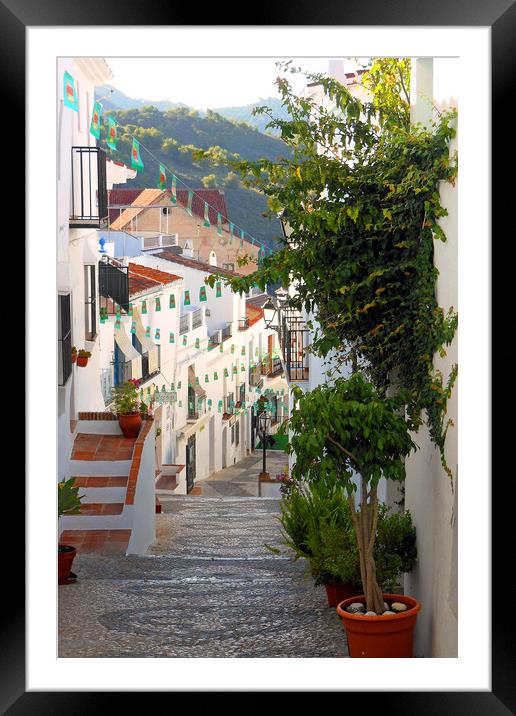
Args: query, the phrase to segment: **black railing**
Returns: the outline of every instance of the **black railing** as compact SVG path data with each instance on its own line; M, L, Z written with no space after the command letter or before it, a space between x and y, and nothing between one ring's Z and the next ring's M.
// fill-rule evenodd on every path
M293 381L299 381L308 380L309 376L308 348L310 337L310 331L306 326L304 319L298 314L288 313L284 313L281 321L280 338L282 351L288 380Z
M186 315L180 316L180 329L179 331L180 335L181 335L188 332L189 330L189 316L187 313Z
M193 312L192 317L192 329L194 329L202 325L202 309L198 309Z
M128 267L122 265L110 258L104 257L99 263L99 282L100 308L105 310L106 313L111 314L115 313L119 305L123 311L127 312L129 305L129 286Z
M246 330L249 326L249 319L247 317L239 319L238 324L238 330Z
M260 387L263 383L261 375L261 366L258 364L257 366L249 368L249 382L250 386L255 387Z
M93 228L102 229L108 227L108 200L106 166L106 152L98 147L91 147L73 146L71 150L71 182L70 213L69 224L70 228Z
M232 335L232 328L231 324L229 324L224 328L222 329L221 334L221 340L224 341L231 337Z

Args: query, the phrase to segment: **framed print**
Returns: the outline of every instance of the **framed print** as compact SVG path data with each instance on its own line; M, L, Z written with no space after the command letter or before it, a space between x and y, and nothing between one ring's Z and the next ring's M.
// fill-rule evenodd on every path
M510 144L510 122L506 114L514 70L514 6L509 0L412 5L369 2L360 6L270 8L268 25L208 25L190 25L185 13L154 4L89 3L83 7L4 0L0 9L7 128L26 114L25 166L18 142L11 182L26 186L27 278L27 369L26 591L9 589L9 618L3 634L1 713L93 711L106 707L112 691L340 691L404 713L506 714L516 710L510 666L514 659L499 566L491 578L491 555L505 555L511 500L491 478L490 454L506 455L507 428L490 433L490 215L502 221L510 205L503 164ZM292 542L286 526L297 488L314 508L312 484L328 486L339 475L331 494L354 546L342 547L342 524L326 562L315 562L324 529L317 522L309 551ZM388 634L409 615L411 639L390 654L355 641L361 624L389 624ZM505 322L503 280L493 283L493 327ZM382 416L376 437L372 413L354 444L355 412L374 407ZM327 586L341 586L348 569L354 588L333 603ZM493 371L493 395L506 395L499 371ZM508 273L512 263L493 254L493 265ZM18 507L20 486L6 479ZM399 103L389 103L395 85Z

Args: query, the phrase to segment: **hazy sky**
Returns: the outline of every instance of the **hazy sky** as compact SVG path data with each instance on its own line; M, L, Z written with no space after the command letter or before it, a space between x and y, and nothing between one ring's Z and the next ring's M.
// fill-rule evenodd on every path
M112 83L116 88L133 98L153 100L168 100L174 102L182 102L197 109L203 109L248 104L269 96L278 96L274 82L279 73L275 63L279 58L197 58L106 58L114 76ZM294 58L294 64L312 72L328 72L328 58ZM289 74L289 78L296 87L294 76ZM304 82L298 78L297 83L300 89ZM350 61L345 60L347 70Z

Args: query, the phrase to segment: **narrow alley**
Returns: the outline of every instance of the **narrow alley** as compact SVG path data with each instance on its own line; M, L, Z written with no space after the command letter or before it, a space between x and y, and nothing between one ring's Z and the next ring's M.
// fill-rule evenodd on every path
M59 657L291 657L347 657L345 634L334 608L328 607L323 587L314 587L311 579L306 578L305 565L271 553L265 545L279 546L278 499L230 495L232 482L234 491L252 489L256 480L247 481L241 463L202 483L203 494L196 496L178 496L162 502L163 512L157 515L157 540L145 556L119 557L80 553L73 564L79 580L74 584L59 587ZM226 496L206 496L213 486Z

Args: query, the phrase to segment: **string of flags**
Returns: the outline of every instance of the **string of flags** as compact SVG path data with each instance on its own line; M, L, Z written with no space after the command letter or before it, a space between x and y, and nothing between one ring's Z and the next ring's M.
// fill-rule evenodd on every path
M192 207L193 199L195 192L172 172L168 167L157 159L152 152L133 136L131 150L131 167L137 171L143 171L145 166L141 156L141 149L145 150L158 165L158 171L157 188L164 190L169 182L166 174L170 174L171 203L177 205L177 183L179 182L188 190L187 203L185 209L189 215L193 216ZM251 244L259 247L258 260L259 265L267 255L272 255L273 250L259 241L232 222L208 202L204 202L204 227L211 227L209 215L210 208L217 214L217 235L223 240L223 223L229 223L229 240L230 246L236 237L235 230L238 229L241 248L246 237ZM65 71L63 77L63 104L74 111L79 112L77 90L74 78L69 72ZM93 105L90 126L90 132L99 142L101 139L101 118L103 110L102 102L96 100ZM108 147L113 151L117 151L118 131L118 124L115 119L106 115L107 129L105 140Z

